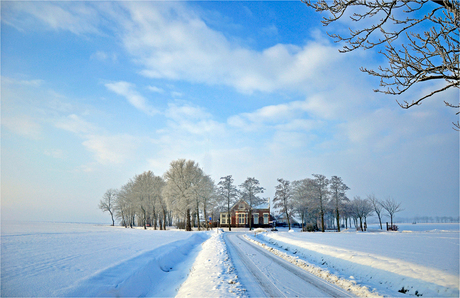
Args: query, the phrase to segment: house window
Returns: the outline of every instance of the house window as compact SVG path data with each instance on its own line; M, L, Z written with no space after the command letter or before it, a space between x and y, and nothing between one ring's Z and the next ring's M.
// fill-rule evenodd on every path
M239 207L239 209L244 209L244 204L240 204Z
M268 213L264 213L263 216L264 220L264 224L269 224L269 214Z
M226 214L221 214L221 223L223 224L227 224L227 218Z
M253 221L255 225L259 224L259 214L257 213L255 214L253 214L253 218L254 220Z
M240 214L242 213L238 214L239 222L239 224L245 224L245 214Z

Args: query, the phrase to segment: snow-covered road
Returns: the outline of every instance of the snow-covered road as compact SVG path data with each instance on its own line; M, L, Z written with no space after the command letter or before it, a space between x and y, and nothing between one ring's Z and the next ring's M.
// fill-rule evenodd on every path
M228 250L238 274L238 278L243 287L247 289L248 296L253 297L351 297L352 295L344 290L317 277L301 269L277 256L272 254L248 241L242 235L245 233L233 233L224 233L224 238L227 244Z

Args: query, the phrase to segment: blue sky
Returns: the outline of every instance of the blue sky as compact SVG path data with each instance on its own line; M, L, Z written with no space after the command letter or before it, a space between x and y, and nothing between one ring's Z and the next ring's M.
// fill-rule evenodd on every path
M360 72L359 67L377 68L383 61L376 51L358 51L347 54L338 53L339 46L328 38L325 31L342 32L352 24L345 20L326 29L320 24L320 16L300 2L104 2L2 2L1 52L2 122L2 219L104 222L109 218L97 209L98 202L107 188L118 188L136 174L149 170L162 176L171 161L179 158L194 159L217 182L221 176L232 175L238 185L248 177L256 177L266 189L265 196L273 197L277 178L296 180L310 177L315 173L340 176L350 188L347 196L374 194L379 198L391 197L400 202L405 210L400 216L431 215L459 216L459 135L450 127L457 119L453 110L444 107L443 100L454 102L459 96L459 89L446 91L409 110L400 109L395 100L409 101L443 82L431 82L414 88L398 98L373 92L379 81Z

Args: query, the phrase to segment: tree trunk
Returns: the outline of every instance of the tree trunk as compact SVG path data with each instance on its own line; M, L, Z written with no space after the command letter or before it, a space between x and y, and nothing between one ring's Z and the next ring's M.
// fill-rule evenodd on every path
M172 226L172 221L173 223L172 218L172 211L170 211L167 213L168 217L168 226Z
M199 210L199 205L197 201L196 212L197 216L196 214L197 219L198 231L201 231L200 223Z
M163 229L166 230L166 224L167 216L167 212L164 208L163 211Z
M285 213L288 224L288 229L291 230L291 226L289 216L287 211L287 207Z
M324 212L321 206L321 213L320 211L321 215L321 231L324 232L325 232L324 219Z
M250 232L252 229L252 216L253 218L252 213L252 208L251 207L248 214L249 228Z
M305 218L305 214L306 213L302 212L301 221L302 221L301 225L302 229L303 232L304 230L304 224Z
M152 218L154 229L155 231L157 228L157 216L156 211L154 206L152 212L153 220Z
M230 232L231 230L231 224L230 209L230 199L228 196L227 201L227 206L228 204L227 208L228 206L227 211L227 219L229 230Z
M186 212L186 228L185 226L186 231L192 231L191 224L191 218L190 209L187 209Z
M203 206L204 218L206 225L206 230L209 230L209 226L208 222L206 209L206 205L204 204Z
M146 210L143 208L141 208L143 212L143 226L146 231Z
M336 209L336 213L337 227L339 233L340 231L340 221L339 212L338 205Z
M112 222L112 226L114 226L114 223L113 212L109 210L111 216Z

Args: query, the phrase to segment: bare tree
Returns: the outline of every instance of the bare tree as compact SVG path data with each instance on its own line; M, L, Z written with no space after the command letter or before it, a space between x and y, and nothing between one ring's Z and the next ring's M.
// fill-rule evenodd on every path
M380 202L376 197L374 194L371 194L367 196L367 198L372 205L375 213L377 214L379 220L380 228L383 229L382 225L381 214L382 210L382 206Z
M330 190L331 196L334 202L335 213L337 225L338 232L340 232L340 216L339 212L340 206L342 201L347 199L345 192L350 189L349 188L344 182L343 184L342 178L341 178L337 176L332 176L330 180Z
M393 225L393 218L395 213L405 210L400 207L401 203L396 202L393 198L387 198L387 199L381 202L380 201L381 206L385 209L390 217L391 225L392 227Z
M362 199L358 196L355 196L352 202L352 211L355 217L356 218L360 220L359 224L361 231L365 231L367 226L367 217L372 214L373 210L373 207L371 203L366 199ZM365 225L363 227L363 221Z
M291 193L292 189L289 181L280 178L276 180L280 183L276 186L276 190L274 198L273 197L274 208L280 208L286 217L287 222L289 230L291 229L290 218L292 215L293 207L294 207L292 199L292 195Z
M110 213L112 222L112 226L114 226L114 221L115 203L117 194L117 190L115 189L108 189L103 196L99 203L99 207L103 212L107 212L106 211Z
M231 231L231 222L230 205L233 204L238 194L238 191L236 187L233 183L234 179L233 181L232 175L227 175L229 176L222 177L220 178L220 182L218 184L218 188L219 194L227 206L227 219L228 223L229 231Z
M240 186L240 193L242 198L248 203L249 207L249 212L248 216L249 222L249 230L252 230L252 209L257 206L266 201L258 196L258 194L263 193L265 189L259 185L261 184L257 179L248 177Z
M416 84L429 81L444 81L443 85L435 85L423 96L410 102L398 103L402 108L406 109L419 104L425 99L450 88L460 88L459 52L460 1L454 0L380 0L376 1L356 0L337 0L333 1L323 0L319 1L301 0L308 6L313 8L318 12L329 12L332 16L324 17L322 23L326 26L348 15L352 21L359 22L364 28L349 31L349 36L343 36L336 34L327 34L337 41L347 43L340 52L350 52L360 48L364 49L381 48L380 52L388 61L388 67L380 66L377 71L361 68L361 71L380 78L380 85L384 89L377 89L373 91L394 95L400 95ZM460 109L459 103L443 101L448 107ZM460 129L460 122L454 123L454 129ZM403 44L402 40L406 40L407 44Z
M321 228L322 232L325 232L324 216L325 212L325 208L329 197L329 193L328 186L330 182L326 177L326 176L319 174L313 174L314 177L313 182L312 188L313 188L315 198L318 203L321 219Z

